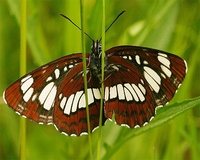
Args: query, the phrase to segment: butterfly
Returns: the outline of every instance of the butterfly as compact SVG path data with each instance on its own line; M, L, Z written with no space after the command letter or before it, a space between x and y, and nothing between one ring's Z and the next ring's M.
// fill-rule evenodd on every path
M62 57L44 65L25 75L10 85L4 92L3 97L5 102L9 106L18 114L28 118L40 124L52 124L62 133L70 136L74 135L79 136L95 130L99 126L100 110L102 74L101 76L102 68L101 63L102 49L100 41L93 41L92 50L90 54L86 54L86 64L87 86L90 126L90 130L88 130L84 87L83 60L81 53L74 54ZM127 126L131 128L139 127L148 123L155 115L156 108L166 105L172 98L181 84L187 72L187 65L186 61L175 55L159 50L144 47L128 46L116 46L105 51L104 80L104 88L102 126L107 119L112 119L113 115L117 124Z

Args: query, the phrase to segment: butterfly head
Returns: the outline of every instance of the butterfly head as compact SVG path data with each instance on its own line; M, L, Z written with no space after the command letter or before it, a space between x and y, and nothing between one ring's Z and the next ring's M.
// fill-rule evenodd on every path
M93 57L100 59L101 57L102 47L99 41L97 40L98 41L93 41L93 46L92 44L91 49L92 51L91 56L95 56Z

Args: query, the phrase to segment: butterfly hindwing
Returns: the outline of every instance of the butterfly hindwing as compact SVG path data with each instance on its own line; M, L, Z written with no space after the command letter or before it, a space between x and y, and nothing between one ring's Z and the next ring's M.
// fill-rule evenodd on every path
M140 126L149 121L150 118L155 115L155 106L156 106L153 95L148 85L143 76L132 63L124 59L119 56L111 56L108 61L115 65L119 69L106 79L104 83L105 85L105 114L108 118L112 119L112 114L114 114L115 120L117 124L122 125L127 125L132 128L136 126Z
M56 101L55 105L54 114L54 123L58 129L59 130L63 133L70 135L80 135L88 133L87 118L86 109L85 94L84 90L83 69L82 64L78 64L80 65L75 66L70 72L68 76L63 82L59 89L58 95L55 100ZM89 71L87 73L88 84L87 88L90 123L90 132L91 132L99 125L100 105L100 101L101 97L100 92L100 85L98 80L94 78L91 78L91 75ZM82 70L77 75L76 70ZM104 122L106 120L103 120L103 124Z
M147 48L131 46L120 46L109 49L105 52L108 58L108 63L113 65L115 69L115 72L105 80L105 95L107 100L105 104L105 113L110 119L112 116L114 112L115 116L116 123L121 124L127 125L130 127L141 126L150 120L155 114L155 108L164 105L171 100L184 78L187 68L185 61L178 57L169 53L157 50Z

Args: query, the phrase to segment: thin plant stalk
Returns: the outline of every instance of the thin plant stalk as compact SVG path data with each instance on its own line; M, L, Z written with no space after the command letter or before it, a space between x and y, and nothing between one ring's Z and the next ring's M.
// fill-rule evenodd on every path
M92 145L90 129L90 121L89 110L88 101L87 84L87 74L86 69L87 71L86 66L86 56L85 45L85 41L84 24L84 8L83 3L84 5L84 0L80 0L80 8L81 24L81 34L82 44L82 48L83 64L84 80L84 86L85 96L86 108L87 118L88 134L89 145L90 149L89 147L90 153L90 158L91 160L93 159L92 156L93 158L92 151Z
M102 138L102 120L103 108L104 100L103 102L104 98L104 60L105 54L104 50L105 46L105 0L102 0L102 58L101 56L102 60L101 63L102 61L101 67L102 65L101 72L102 70L101 74L102 76L101 83L102 81L101 86L101 96L100 109L99 126L98 144L97 159L100 159L101 148Z
M27 4L26 0L22 0L21 3L20 11L21 15L20 24L21 22L20 31L20 76L24 75L26 72L26 2ZM25 160L26 158L26 126L26 122L24 118L20 117L20 160Z

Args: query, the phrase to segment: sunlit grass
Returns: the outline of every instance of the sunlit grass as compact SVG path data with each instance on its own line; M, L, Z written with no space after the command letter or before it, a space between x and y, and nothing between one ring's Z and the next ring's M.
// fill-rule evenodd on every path
M186 100L200 95L199 82L199 54L200 50L199 45L199 26L198 1L189 2L172 0L168 1L133 1L124 2L118 1L106 1L106 26L108 26L111 22L123 9L127 11L114 25L106 34L106 40L105 49L124 44L139 45L164 50L179 55L188 62L189 70L185 80L178 92L166 110L172 106L176 107L176 102L187 102ZM121 127L109 122L102 129L102 151L101 155L103 158L118 159L199 159L199 147L198 134L199 127L197 123L200 115L199 108L196 107L169 121L154 129L150 129L155 125L154 121L144 128L134 130ZM56 58L73 53L81 52L81 32L58 14L63 13L72 19L76 24L80 25L80 18L79 1L71 1L63 0L58 2L51 0L29 0L27 6L27 51L28 55L27 60L27 70L29 71ZM89 156L89 145L87 136L77 137L66 137L55 130L54 127L39 125L31 121L27 120L27 138L26 153L27 159L87 159ZM1 0L0 11L0 18L1 22L0 29L0 80L1 82L0 89L1 94L8 85L19 77L19 37L20 33L19 18L19 6L18 1ZM0 117L0 159L18 159L19 155L19 117L11 109L4 105L1 98ZM102 14L101 1L90 1L85 0L85 30L89 35L95 39L101 38L101 18ZM93 154L97 154L97 147L98 130L92 134ZM169 112L165 112L165 107L164 110L158 111L157 120L163 119ZM86 51L90 52L91 41L86 38ZM177 105L181 112L181 105ZM144 134L134 134L140 132ZM137 31L136 26L140 28Z

